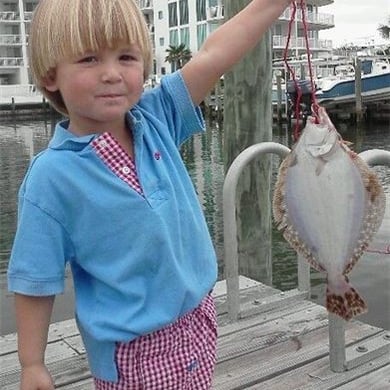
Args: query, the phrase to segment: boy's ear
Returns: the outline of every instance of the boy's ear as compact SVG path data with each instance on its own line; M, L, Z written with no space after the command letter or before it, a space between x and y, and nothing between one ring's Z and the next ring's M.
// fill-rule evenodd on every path
M48 91L53 92L57 91L58 89L58 87L56 81L56 76L54 68L47 73L45 77L43 77L42 82L43 85Z

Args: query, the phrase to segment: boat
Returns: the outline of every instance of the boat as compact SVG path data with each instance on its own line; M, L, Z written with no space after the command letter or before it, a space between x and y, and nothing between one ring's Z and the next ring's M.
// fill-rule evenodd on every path
M355 67L350 63L336 66L334 74L326 77L317 79L316 84L317 88L316 95L319 103L327 105L331 104L350 103L356 101L355 84ZM367 103L371 103L383 101L390 99L390 62L388 58L361 58L361 86L362 90L361 94L363 102Z

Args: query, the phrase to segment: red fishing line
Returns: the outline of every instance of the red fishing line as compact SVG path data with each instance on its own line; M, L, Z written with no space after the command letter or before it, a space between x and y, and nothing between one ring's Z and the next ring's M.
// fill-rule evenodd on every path
M311 56L311 51L309 43L308 25L305 12L306 6L305 0L299 0L299 2L293 2L291 5L291 15L288 27L288 32L286 46L284 50L284 62L287 69L290 73L296 90L297 96L294 109L295 109L296 125L294 131L294 139L297 140L299 136L299 125L300 107L302 95L302 90L299 84L294 70L289 63L288 57L288 53L291 40L292 30L295 20L297 12L297 3L299 3L301 11L304 31L304 35L306 47L306 51L308 60L309 73L311 86L312 112L316 119L316 123L318 123L318 107L319 107L315 93L315 85L312 65Z

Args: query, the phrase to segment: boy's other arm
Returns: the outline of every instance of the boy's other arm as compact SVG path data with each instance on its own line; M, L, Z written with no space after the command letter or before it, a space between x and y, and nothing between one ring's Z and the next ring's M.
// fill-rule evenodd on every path
M54 296L40 297L27 296L19 294L15 294L15 304L18 340L18 353L22 371L21 372L20 390L54 390L53 382L49 373L44 364L44 357L47 343L48 331L54 300Z
M236 63L243 58L245 54L253 48L276 19L280 16L283 11L293 0L253 0L249 5L236 15L225 23L209 36L200 50L182 69L182 74L193 100L196 105L200 103L222 75L226 72Z

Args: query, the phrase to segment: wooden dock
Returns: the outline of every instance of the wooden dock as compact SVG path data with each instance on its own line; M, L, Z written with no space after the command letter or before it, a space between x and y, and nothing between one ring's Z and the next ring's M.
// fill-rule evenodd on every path
M358 321L350 321L346 326L347 358L361 356L361 365L340 373L333 373L329 367L328 315L324 308L307 300L307 293L296 290L283 292L240 276L240 301L241 309L240 320L234 323L228 322L225 282L219 282L214 291L218 312L219 333L217 362L213 390L263 389L272 390L323 390L327 389L354 390L383 390L390 389L390 332ZM57 388L64 390L88 390L93 388L84 348L74 320L51 324L46 357L48 366L54 378ZM0 337L0 390L18 390L19 368L16 349L16 334ZM365 362L364 356L374 348L377 352L371 360Z

